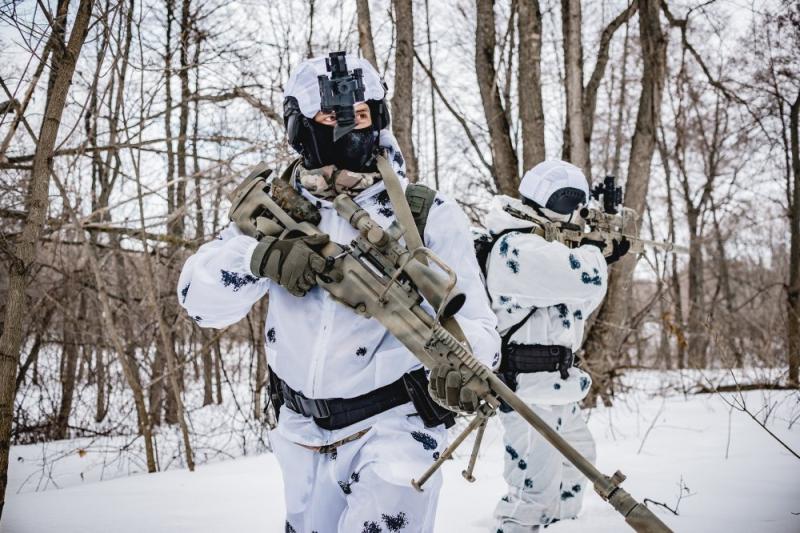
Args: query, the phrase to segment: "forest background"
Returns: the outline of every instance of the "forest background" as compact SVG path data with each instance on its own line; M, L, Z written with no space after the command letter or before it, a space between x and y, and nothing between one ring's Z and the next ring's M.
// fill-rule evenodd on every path
M584 360L596 383L586 405L612 405L623 387L619 377L633 369L750 369L736 388L797 388L800 353L800 4L791 1L507 0L254 1L184 0L28 0L0 2L0 494L5 492L10 446L81 438L80 450L98 452L120 472L159 471L268 449L264 418L266 298L241 323L221 331L200 329L178 306L177 277L184 259L227 224L227 195L261 159L280 171L293 158L282 127L282 89L293 67L305 58L345 49L370 60L388 82L394 132L407 159L410 178L438 189L461 204L478 227L494 194L513 194L523 172L544 159L563 158L581 167L594 182L614 174L626 188L625 204L641 214L636 230L642 236L687 245L687 256L651 250L613 266L608 299L590 323ZM699 380L689 390L719 390L707 380ZM43 461L43 470L65 456L61 449Z

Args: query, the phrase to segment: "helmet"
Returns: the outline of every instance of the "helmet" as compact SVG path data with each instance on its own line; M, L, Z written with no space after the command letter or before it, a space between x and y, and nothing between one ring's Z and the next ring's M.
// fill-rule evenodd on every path
M587 179L579 168L569 163L558 160L541 162L525 173L519 187L519 191L523 202L543 211L548 215L547 210L556 215L567 216L576 210L579 205L587 201L589 191Z
M375 68L366 60L339 51L326 57L319 57L306 60L297 67L287 83L284 93L284 121L289 143L303 158L303 165L310 169L332 164L340 168L359 172L376 170L376 157L381 130L389 126L390 120L386 98L386 87ZM314 116L321 111L340 111L344 116L356 103L366 102L369 107L373 126L356 130L353 125L332 127L314 122Z

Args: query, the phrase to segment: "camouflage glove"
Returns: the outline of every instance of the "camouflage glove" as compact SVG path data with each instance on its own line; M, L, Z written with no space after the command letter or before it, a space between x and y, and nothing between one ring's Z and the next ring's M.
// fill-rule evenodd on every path
M328 235L323 234L284 239L272 237L263 237L255 249L251 261L251 272L260 277L266 277L278 283L295 296L303 296L317 284L316 275L324 273L326 266L326 260L318 253L329 241Z
M432 368L429 377L429 391L432 397L436 402L450 410L471 413L477 410L480 400L477 394L470 386L470 381L473 377L472 372L455 369L447 364L442 364Z
M606 261L608 265L610 265L618 260L626 254L627 254L630 248L630 241L623 236L620 240L614 239L612 241L612 250L611 254L606 256Z
M586 245L591 245L599 248L604 255L608 266L616 262L630 250L630 241L624 237L620 239L611 239L612 249L610 252L606 252L607 245L606 241L589 238L583 238L580 243L581 246Z

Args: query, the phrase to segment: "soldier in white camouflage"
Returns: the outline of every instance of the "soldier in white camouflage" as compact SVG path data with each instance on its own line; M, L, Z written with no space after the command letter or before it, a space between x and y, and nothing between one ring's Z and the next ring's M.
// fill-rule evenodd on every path
M603 242L585 241L581 246L570 248L559 242L550 242L532 232L533 223L514 214L539 215L554 221L570 221L580 205L588 201L588 182L579 168L561 161L547 161L525 173L520 185L520 199L503 196L496 197L486 223L493 243L485 266L488 291L495 311L502 340L502 359L500 370L506 381L532 408L581 453L591 461L596 460L595 444L577 403L586 396L591 385L591 377L575 365L575 353L580 349L586 321L605 296L608 276L607 266L627 250L625 243L614 243L613 250L604 250ZM578 516L587 480L515 412L503 411L499 417L504 427L505 479L509 488L495 509L497 524L491 531L499 533L529 533L556 521Z

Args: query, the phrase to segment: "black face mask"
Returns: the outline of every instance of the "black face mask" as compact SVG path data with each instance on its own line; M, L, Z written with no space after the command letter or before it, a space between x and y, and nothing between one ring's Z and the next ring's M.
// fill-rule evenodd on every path
M356 172L373 172L377 171L375 154L377 137L372 127L350 131L334 143L333 138L334 126L324 125L309 119L314 143L317 149L318 160L321 165L334 165L339 169L344 169Z

